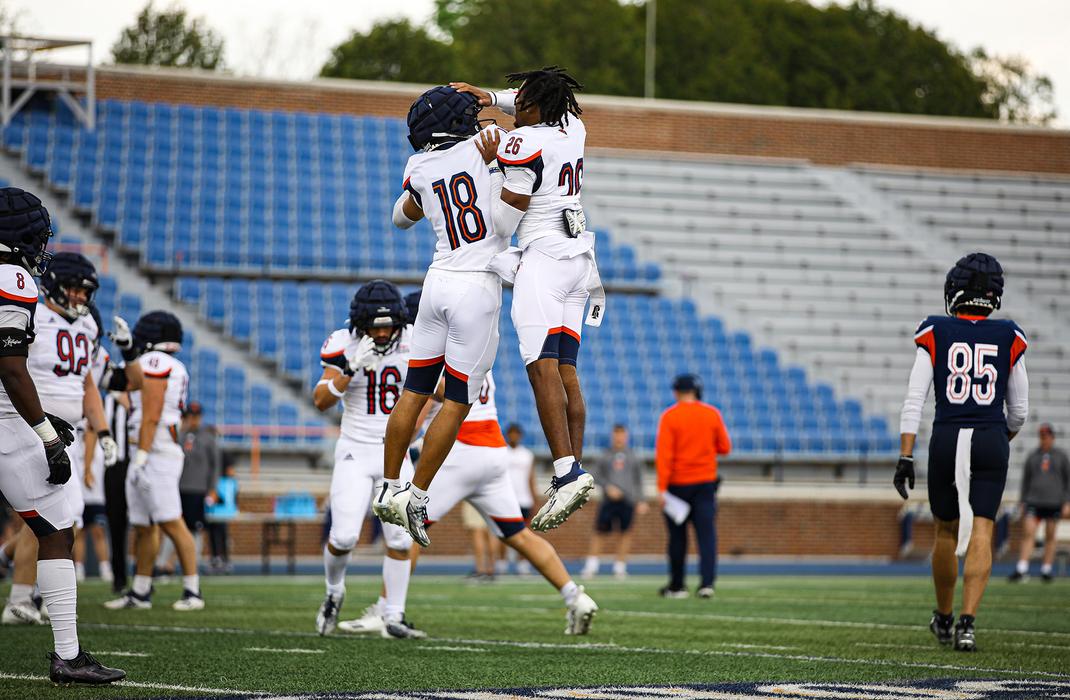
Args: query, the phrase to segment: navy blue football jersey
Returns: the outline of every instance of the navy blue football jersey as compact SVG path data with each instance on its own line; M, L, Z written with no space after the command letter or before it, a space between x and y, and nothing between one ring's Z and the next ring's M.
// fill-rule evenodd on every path
M1020 361L1028 345L1024 332L1012 320L971 317L929 316L919 327L914 339L916 345L926 350L934 364L935 424L981 425L1006 422L1004 407L1010 371Z

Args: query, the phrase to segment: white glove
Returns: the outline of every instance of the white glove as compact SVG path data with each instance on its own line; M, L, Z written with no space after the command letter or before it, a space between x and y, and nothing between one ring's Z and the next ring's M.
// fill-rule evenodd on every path
M151 495L151 485L148 478L146 465L149 453L143 449L138 449L130 465L128 476L132 485L139 491L146 496Z
M353 375L362 370L376 371L379 366L381 359L375 348L374 340L369 336L364 336L355 345L351 345L347 348L345 356L349 370L349 374Z
M128 324L121 316L114 316L113 321L114 329L107 334L119 350L131 349L133 343L132 334Z
M103 453L104 467L112 467L118 460L118 446L115 440L110 436L102 436L99 441Z

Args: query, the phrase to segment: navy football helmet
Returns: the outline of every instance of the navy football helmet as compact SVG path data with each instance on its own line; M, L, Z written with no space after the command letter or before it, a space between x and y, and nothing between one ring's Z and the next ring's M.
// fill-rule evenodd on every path
M183 338L183 328L178 318L168 311L153 311L143 315L139 318L132 331L134 345L143 352L153 350L169 353L175 353L180 351Z
M481 108L476 97L472 94L459 92L455 89L447 86L437 86L423 93L410 107L407 117L409 132L408 139L414 150L419 151L434 143L467 138L477 133L479 129L478 114Z
M74 252L60 252L53 255L47 269L41 277L41 286L47 299L63 309L63 314L71 320L88 314L94 293L99 288L99 284L95 267L85 256ZM73 288L83 288L87 295L85 303L72 304L67 291Z
M698 399L702 399L703 389L703 384L701 378L694 374L682 374L676 377L673 382L672 387L673 391L688 392L694 392Z
M410 325L414 324L416 319L422 294L422 289L419 289L405 296L404 300L407 312L407 323Z
M11 263L25 267L33 276L41 275L47 267L51 256L46 250L52 231L50 217L41 200L33 194L16 187L0 188L0 254L7 254Z
M994 256L978 252L962 257L947 273L944 290L945 307L948 314L953 315L961 307L973 307L991 312L1000 309L1004 285L1003 268Z
M405 302L397 286L386 280L379 279L368 282L357 290L351 302L349 320L351 334L365 335L370 329L389 327L394 330L384 342L376 342L376 351L380 354L385 354L391 351L400 340L401 333L408 320Z

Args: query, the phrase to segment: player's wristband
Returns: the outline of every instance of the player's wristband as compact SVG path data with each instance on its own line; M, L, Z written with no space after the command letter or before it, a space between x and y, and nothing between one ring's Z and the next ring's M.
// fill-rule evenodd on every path
M100 431L96 431L96 434L99 441L105 438L110 438L111 436L110 430L102 430Z
M59 440L59 435L46 416L40 422L33 426L34 430L38 435L44 444L49 444Z
M344 391L339 390L334 383L333 378L326 380L327 387L329 392L334 396L339 399L344 398ZM351 372L347 376L353 376Z

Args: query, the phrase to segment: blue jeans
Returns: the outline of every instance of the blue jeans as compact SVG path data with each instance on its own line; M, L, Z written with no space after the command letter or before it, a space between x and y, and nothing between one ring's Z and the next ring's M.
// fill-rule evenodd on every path
M665 516L669 537L668 553L669 557L670 588L675 590L684 589L685 569L688 537L687 528L689 524L694 528L699 550L701 587L713 587L716 577L717 555L716 514L717 506L716 502L717 482L707 482L684 486L669 486L668 492L688 502L692 508L688 518L683 524L678 525Z

